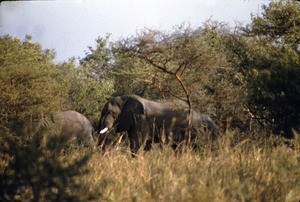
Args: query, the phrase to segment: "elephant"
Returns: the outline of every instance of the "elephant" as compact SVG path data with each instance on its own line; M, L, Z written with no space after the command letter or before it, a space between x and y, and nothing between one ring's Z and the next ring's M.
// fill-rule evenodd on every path
M191 129L204 128L205 134L210 133L210 138L211 140L215 140L217 137L218 131L218 127L214 121L213 121L209 115L204 114L200 113L201 112L197 110L193 110L192 112L193 128Z
M43 127L46 127L46 129L51 131L52 134L60 134L65 139L69 142L74 141L72 140L80 139L86 145L92 148L92 149L96 149L97 144L93 137L94 128L93 127L88 119L83 115L78 112L72 110L68 110L68 111L59 112L59 113L49 116L43 119L42 124Z
M104 106L102 110L98 125L99 141L98 145L102 145L105 140L105 136L111 128L115 127L117 132L127 131L130 142L130 147L132 155L134 156L142 145L145 145L144 150L150 150L152 142L157 143L171 144L174 149L184 140L186 131L188 126L188 114L186 110L182 109L173 109L166 104L157 102L142 98L136 95L127 95L123 96L112 97ZM210 132L215 134L217 131L217 126L208 115L203 115L194 110L192 115L193 123L199 125L207 125L207 127Z

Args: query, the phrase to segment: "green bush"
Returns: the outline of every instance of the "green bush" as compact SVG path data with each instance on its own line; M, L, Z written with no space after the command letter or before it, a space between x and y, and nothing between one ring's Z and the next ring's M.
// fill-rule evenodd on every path
M43 114L47 114L53 111L57 111L62 107L65 91L60 84L60 75L52 60L54 53L48 50L43 51L39 45L30 42L30 37L27 37L23 42L18 39L8 36L0 37L0 47L1 51L0 58L0 101L0 121L1 127L10 129L14 134L23 135L32 132L33 124L39 120Z
M263 6L263 10L262 15L254 16L250 25L240 28L238 33L228 34L227 43L228 57L235 66L239 72L243 75L246 82L245 94L247 98L247 104L251 112L257 120L269 130L279 135L289 138L293 137L293 129L299 131L300 125L300 108L298 103L300 102L300 54L299 50L300 44L299 36L300 10L300 4L296 1L289 0L287 1L276 1L272 2L267 6Z
M36 129L41 117L59 110L65 108L66 98L68 90L63 84L63 78L53 61L54 53L48 50L43 51L39 44L32 43L28 35L24 41L8 36L4 36L0 38L0 47L1 51L0 58L0 141L0 201L75 201L84 200L84 195L79 194L80 183L74 181L75 177L86 173L84 166L87 162L89 156L87 152L82 152L82 156L75 160L66 162L62 159L63 153L63 146L60 142L59 136L53 136L49 138L45 135L45 131ZM46 145L42 144L44 138L48 138Z

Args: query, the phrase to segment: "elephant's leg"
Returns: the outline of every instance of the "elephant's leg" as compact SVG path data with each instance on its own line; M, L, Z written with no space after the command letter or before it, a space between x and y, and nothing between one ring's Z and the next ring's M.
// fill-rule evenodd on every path
M183 128L181 128L177 127L179 128L174 128L174 130L170 133L172 138L171 139L171 146L176 153L178 153L182 148L183 144L185 144L185 140L186 130Z
M177 151L178 145L176 143L172 143L172 149L175 151Z
M135 130L137 129L133 129L128 131L128 135L130 140L130 149L133 157L135 157L140 147L139 135L139 131Z
M171 128L168 128L164 130L164 134L163 135L164 139L162 141L163 144L168 145L169 145L171 139L174 139L172 138L173 136L173 132L169 129Z
M152 143L156 142L155 141L154 132L153 128L148 127L148 131L146 136L146 140L145 144L144 151L148 151L152 149Z
M144 146L144 151L147 151L151 149L152 139L150 133L151 135L151 129L149 125L149 123L145 115L138 115L140 116L136 116L136 124L133 131L133 136L135 136L136 137L132 139L136 139L136 143L134 143L137 147L137 151L140 147Z
M152 141L149 137L149 139L147 139L145 144L144 151L148 151L152 149Z
M137 151L137 141L132 138L130 138L130 148L132 156L135 157L137 153L138 149Z

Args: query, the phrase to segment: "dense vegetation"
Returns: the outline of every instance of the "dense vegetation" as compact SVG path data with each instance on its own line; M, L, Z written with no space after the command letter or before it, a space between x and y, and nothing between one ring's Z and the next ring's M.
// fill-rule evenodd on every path
M76 63L75 59L59 64L54 62L55 52L51 50L43 50L39 44L31 42L31 37L27 36L24 41L8 36L0 36L0 187L0 201L7 201L84 201L89 200L122 201L298 201L300 197L299 148L300 108L300 6L298 1L275 1L264 7L261 15L252 17L251 25L230 29L226 24L209 21L197 30L182 25L169 32L145 29L136 35L116 42L111 42L109 36L97 38L95 47L90 46L85 56ZM38 127L40 118L62 110L73 109L85 115L95 126L105 101L113 95L132 94L155 100L167 100L174 103L185 101L188 109L197 108L210 115L220 127L220 136L216 142L200 141L198 150L175 155L169 148L156 149L146 154L139 154L139 158L131 159L126 146L126 141L111 148L104 154L99 151L93 152L81 145L61 146L58 133L49 137Z

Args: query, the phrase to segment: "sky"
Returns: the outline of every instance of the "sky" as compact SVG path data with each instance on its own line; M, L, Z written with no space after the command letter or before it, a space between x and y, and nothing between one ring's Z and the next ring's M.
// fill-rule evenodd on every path
M32 42L37 42L41 44L43 49L54 49L56 53L56 62L68 61L70 57L83 58L89 46L95 47L96 43L95 41L99 36L104 38L107 34L111 34L110 40L115 41L134 35L145 28L156 29L163 31L171 31L173 27L183 24L188 24L193 28L197 28L203 25L203 23L209 19L227 23L233 28L238 21L244 25L251 23L251 13L255 15L261 13L261 5L270 3L270 0L73 0L63 1L28 1L2 2L0 6L0 35L2 36L7 34L24 40L26 35L32 35Z

